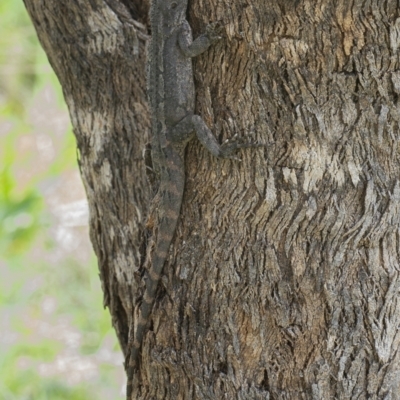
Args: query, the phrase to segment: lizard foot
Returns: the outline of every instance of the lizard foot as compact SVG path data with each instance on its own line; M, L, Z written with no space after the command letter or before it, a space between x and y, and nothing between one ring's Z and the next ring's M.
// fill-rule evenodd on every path
M212 44L216 42L221 39L222 39L222 34L223 28L222 24L218 21L210 24L206 26L206 32L205 34Z
M265 144L260 143L254 139L254 132L239 137L237 133L231 138L226 140L220 147L221 152L220 157L233 159L241 161L235 154L238 149L244 148L265 147Z

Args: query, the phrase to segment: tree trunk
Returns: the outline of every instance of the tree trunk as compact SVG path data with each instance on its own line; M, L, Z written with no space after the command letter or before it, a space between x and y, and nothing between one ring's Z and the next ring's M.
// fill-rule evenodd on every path
M186 186L178 229L164 269L150 327L143 344L137 399L400 399L400 310L399 303L400 203L400 130L399 93L400 4L394 0L279 0L223 0L215 1L192 0L188 16L196 37L210 21L221 20L225 27L224 39L195 60L197 110L220 140L251 132L267 147L240 151L241 162L215 159L195 140L188 147L186 155ZM99 262L105 305L109 308L122 350L126 356L129 324L143 292L141 260L145 251L142 238L152 192L146 180L142 153L149 136L149 120L145 90L145 44L148 32L148 1L130 0L24 0L48 57L61 82L77 140L81 172L90 207L91 237Z

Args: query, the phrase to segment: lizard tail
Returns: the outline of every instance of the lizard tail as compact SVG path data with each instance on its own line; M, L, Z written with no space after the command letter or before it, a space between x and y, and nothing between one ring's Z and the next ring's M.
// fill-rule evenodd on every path
M127 399L131 400L131 395L133 388L133 376L138 367L139 354L149 319L154 303L158 286L162 272L176 228L179 217L183 196L185 177L183 161L178 153L168 146L168 148L163 150L166 156L166 166L162 168L160 188L161 193L159 207L159 215L158 230L155 247L152 253L150 267L147 273L146 286L139 313L128 365L128 370Z

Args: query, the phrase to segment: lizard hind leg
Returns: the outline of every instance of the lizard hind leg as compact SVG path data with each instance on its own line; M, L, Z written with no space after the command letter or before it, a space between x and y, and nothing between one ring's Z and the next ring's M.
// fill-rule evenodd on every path
M217 157L224 158L239 159L234 155L238 149L243 148L258 147L263 146L254 140L250 134L240 137L236 135L232 138L227 140L223 144L219 144L214 135L204 121L199 115L189 114L171 129L171 139L174 140L181 141L186 134L189 141L191 139L190 132L194 132L201 143L210 153Z
M147 272L145 280L146 285L141 305L139 309L134 337L127 368L128 381L127 388L127 399L131 400L134 386L133 379L139 365L139 357L142 344L154 303L163 267L168 256L169 249L174 235L179 217L184 188L185 178L184 167L182 158L178 151L171 146L167 146L163 151L165 158L165 166L161 175L160 192L160 198L158 208L159 212L157 226L157 231L154 248L150 257L150 266Z

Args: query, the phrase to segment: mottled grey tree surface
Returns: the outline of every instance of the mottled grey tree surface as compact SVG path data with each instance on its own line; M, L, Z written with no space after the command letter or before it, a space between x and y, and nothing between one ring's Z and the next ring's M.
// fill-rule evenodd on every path
M191 0L188 17L196 37L209 22L220 20L224 26L224 38L195 60L196 109L219 140L251 132L268 147L240 151L241 162L215 159L195 140L188 147L186 155L186 186L181 216L154 307L151 324L143 342L137 399L307 399L400 399L400 318L399 297L400 207L399 112L400 76L400 4L394 0L250 0ZM142 152L148 139L150 127L145 84L145 46L149 36L148 1L130 0L24 0L43 46L62 85L77 139L80 167L90 206L91 237L99 262L105 304L109 309L123 352L127 355L128 327L144 287L141 263L145 250L144 234L152 191L146 177Z

